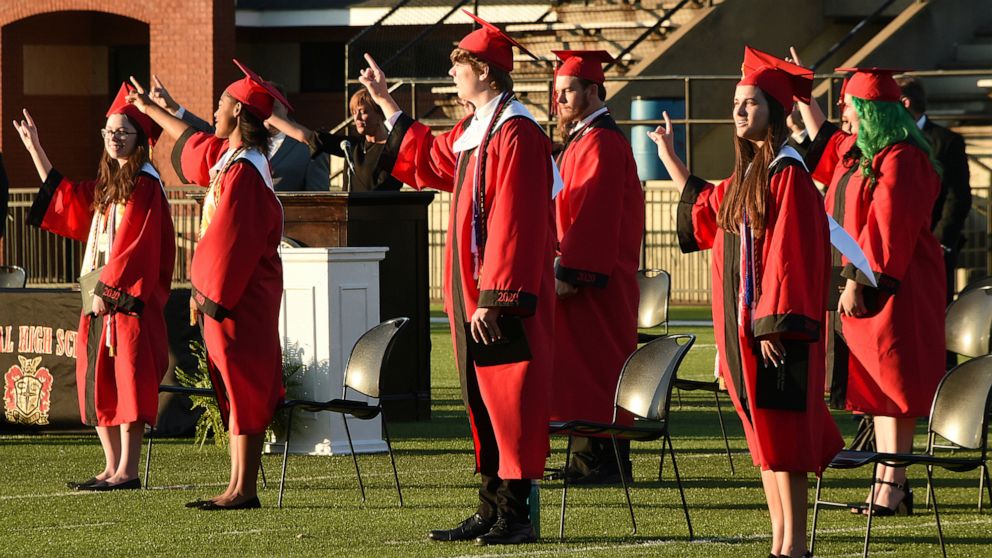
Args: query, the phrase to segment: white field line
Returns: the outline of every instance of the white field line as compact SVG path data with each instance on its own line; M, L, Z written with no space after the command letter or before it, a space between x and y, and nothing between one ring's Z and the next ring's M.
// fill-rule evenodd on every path
M667 325L674 327L713 327L713 324L712 320L670 320ZM448 318L444 317L430 317L430 324L448 324L449 322Z
M613 550L647 548L666 546L677 544L690 545L731 545L735 543L760 541L770 539L769 535L761 534L730 537L698 538L692 541L676 540L659 540L630 543L620 543L603 545L560 548L514 553L511 556L538 556L583 553L602 550ZM933 528L932 537L936 538L936 522L929 522L924 524L902 525L873 525L873 532L888 531L916 530L923 526ZM963 521L958 522L942 520L942 527L951 526L958 526L992 524L992 518L987 519ZM817 535L828 534L863 533L864 527L850 528L820 529ZM457 558L494 558L508 555L504 553L493 553L491 554L468 554L454 557ZM862 552L833 555L838 557L847 556L860 556ZM830 555L817 554L821 556L832 556Z
M90 523L66 525L50 525L40 526L5 528L5 530L9 532L30 531L43 530L47 531L51 530L62 529L89 528L116 525L118 522L100 522L96 523Z
M54 493L13 495L0 495L0 501L60 497L87 497L99 494L99 492L79 491L63 491ZM202 483L153 486L145 490L151 491L166 490L198 490L213 487L225 487L229 484L225 482L206 482ZM401 476L417 475L455 474L464 473L470 470L470 465L464 467L417 470L400 470ZM354 473L343 473L341 474L312 476L304 477L287 477L287 482L305 482L344 479L354 479ZM725 458L726 452L701 454L686 454L678 455L678 461L688 461L705 458ZM362 477L392 477L392 470L381 472L367 472L363 470ZM652 462L657 460L657 455L633 456L631 461L638 462ZM278 489L278 478L269 478L269 490ZM731 450L732 455L744 455L748 453L744 450Z

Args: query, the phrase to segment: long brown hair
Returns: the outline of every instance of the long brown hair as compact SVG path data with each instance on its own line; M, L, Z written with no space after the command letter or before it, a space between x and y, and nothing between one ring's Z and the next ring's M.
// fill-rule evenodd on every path
M111 204L127 202L133 192L137 175L145 163L150 162L150 151L147 138L140 126L124 114L125 118L137 132L135 139L135 150L127 159L125 163L121 166L104 148L99 165L95 187L93 208L101 213Z
M768 166L774 158L778 149L788 138L785 112L782 106L762 93L769 108L768 126L763 139L763 144L759 149L754 142L735 135L735 166L732 180L719 209L717 219L719 226L725 230L734 233L738 233L746 211L750 226L755 235L760 237L765 229L769 189L769 178ZM754 172L747 173L749 167L753 168Z

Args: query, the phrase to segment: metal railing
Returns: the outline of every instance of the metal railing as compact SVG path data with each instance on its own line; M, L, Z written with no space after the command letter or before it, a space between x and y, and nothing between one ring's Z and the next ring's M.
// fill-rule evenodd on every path
M709 256L706 252L686 255L680 252L675 231L675 217L678 199L674 188L669 182L653 181L645 184L646 209L643 248L643 263L646 267L667 269L673 276L673 300L682 303L707 303L710 296ZM12 189L10 206L14 220L9 224L5 247L5 262L25 267L29 273L29 284L36 286L65 286L72 283L78 275L78 262L82 254L81 245L26 226L25 217L36 193L36 189ZM958 265L972 269L975 274L988 275L992 269L992 155L973 155L971 159L977 172L972 175L973 209L968 238ZM692 102L693 93L712 83L739 80L737 75L706 75L702 76L638 76L609 79L614 82L680 83L685 99L685 118L671 121L686 128L686 161L690 169L694 168L693 135L698 126L730 125L729 110L726 118L701 118ZM188 273L199 225L199 205L187 195L197 187L168 187L168 192L177 234L178 251L174 280L177 285L188 284ZM430 266L430 290L432 301L440 301L444 258L443 253L450 209L450 194L439 192L428 210ZM404 107L413 117L418 117L418 105L429 98L433 86L451 84L447 79L401 79L394 80L393 90L406 90ZM989 75L988 70L916 72L917 76L932 78ZM843 75L817 76L832 82L825 109L831 119L835 119L833 97ZM448 129L457 121L453 118L420 120L438 130ZM631 126L660 124L661 120L617 120L620 126L628 131ZM934 115L933 120L969 121L961 116L945 117ZM554 133L556 122L544 120L543 125L550 135ZM528 78L517 81L547 83L547 78ZM733 153L728 145L727 156Z
M37 193L37 188L12 188L10 192L9 210L11 219L8 223L7 234L3 239L4 262L25 268L28 272L28 285L33 287L66 288L73 286L79 276L85 245L81 242L70 239L27 225L27 216ZM166 192L176 234L176 259L173 276L173 287L188 287L193 253L199 233L200 219L200 204L188 195L194 192L203 192L203 188L192 186L168 186Z

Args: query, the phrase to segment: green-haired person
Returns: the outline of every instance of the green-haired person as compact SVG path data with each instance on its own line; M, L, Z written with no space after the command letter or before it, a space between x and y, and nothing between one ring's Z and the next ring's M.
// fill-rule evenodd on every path
M936 340L944 340L944 267L941 247L930 229L931 213L940 189L939 169L930 146L899 99L902 92L892 76L896 69L837 69L852 73L842 89L843 115L851 130L847 134L826 120L816 103L800 106L812 143L805 159L815 180L828 185L825 201L827 211L858 241L875 275L876 288L865 275L834 251L834 268L843 287L836 308L833 342L846 342L848 357L833 353L847 364L846 409L873 417L878 452L910 452L917 417L927 417L938 384L944 374L944 345ZM904 468L881 467L875 485L874 515L911 514L913 499ZM852 513L868 513L870 502L851 507Z

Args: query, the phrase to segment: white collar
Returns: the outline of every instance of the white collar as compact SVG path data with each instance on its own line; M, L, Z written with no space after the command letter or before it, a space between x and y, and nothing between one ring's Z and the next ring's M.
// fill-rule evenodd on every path
M808 169L802 156L798 152L798 151L788 144L784 144L779 150L776 156L769 165L769 169L773 166L780 160L786 158L791 158L797 160L808 173Z
M268 153L268 158L271 159L279 150L282 146L286 138L286 134L280 131L270 136L269 146Z
M267 187L274 192L274 187L267 157L255 148L241 150L235 159L245 159L257 169ZM210 175L214 176L217 172L221 172L227 164L232 155L238 150L230 146L227 151L220 157L215 165L210 170Z
M492 114L494 113L502 94L495 97L481 107L478 107L473 114L473 121L484 121L488 122Z
M573 135L582 132L594 120L602 114L608 111L608 107L604 105L599 109L577 122L574 126L572 131Z
M481 145L490 123L494 115L495 109L501 96L477 110L469 125L453 144L453 152L459 153L473 149ZM492 128L493 133L508 120L513 117L521 116L529 119L539 126L538 122L522 103L516 100L510 101L500 115L499 119Z
M140 170L152 176L161 183L161 179L160 175L153 165L149 162L145 162L142 166Z
M453 153L465 152L480 146L493 115L498 98L477 111L470 124L452 145ZM524 105L517 100L513 100L507 104L500 117L493 127L494 132L507 121L514 117L526 117L540 128L540 124ZM559 192L565 187L557 165L552 156L551 161L553 169L553 181L552 198L556 197Z
M916 123L917 127L921 130L923 129L928 119L927 118L926 114L923 114L917 121Z
M802 143L804 141L809 138L809 134L807 130L803 129L796 133L791 133L791 138L798 143Z

